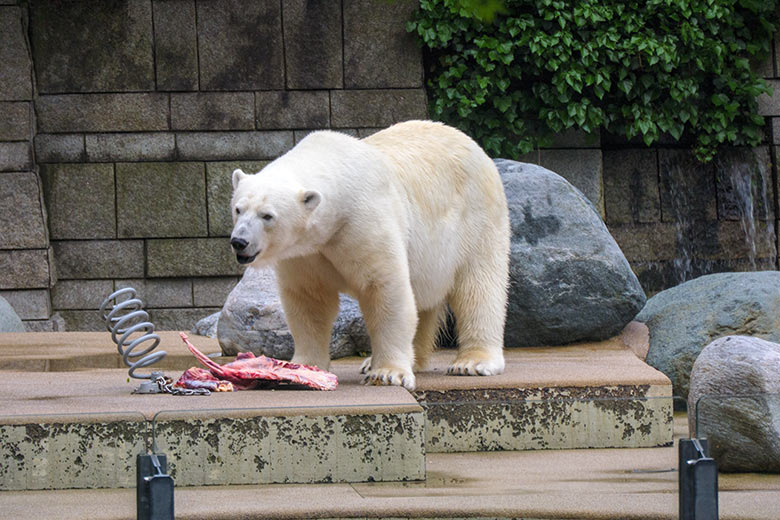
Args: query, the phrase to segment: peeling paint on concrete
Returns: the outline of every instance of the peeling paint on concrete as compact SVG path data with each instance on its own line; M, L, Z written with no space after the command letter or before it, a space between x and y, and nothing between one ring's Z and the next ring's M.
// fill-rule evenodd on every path
M206 418L187 413L160 414L154 424L156 451L166 453L169 471L177 486L283 483L311 483L420 480L425 479L424 414L421 410L416 412L348 414L338 415L304 415ZM152 434L146 421L117 421L108 422L37 423L0 425L0 490L47 489L119 488L135 486L135 456L145 451Z
M0 490L70 489L135 487L135 456L146 449L147 425L145 421L122 421L118 422L88 422L9 424L0 425Z
M670 388L662 386L640 385L623 385L606 387L574 387L460 390L415 392L417 399L427 409L426 436L426 450L431 453L444 452L511 450L665 446L672 442L672 402Z
M424 417L422 412L410 413L316 416L266 416L201 420L193 420L159 417L155 426L157 448L169 456L169 470L177 485L188 486L273 483L307 483L422 480L425 476Z

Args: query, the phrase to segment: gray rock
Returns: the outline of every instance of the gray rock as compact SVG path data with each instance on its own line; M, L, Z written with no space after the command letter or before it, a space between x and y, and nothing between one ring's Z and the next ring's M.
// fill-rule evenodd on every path
M739 336L727 336L715 340L704 348L696 360L691 373L688 411L691 436L705 437L709 440L711 456L716 460L719 470L729 472L780 472L780 344L753 337Z
M673 394L687 398L691 370L696 359L703 348L717 338L729 335L742 335L758 337L769 341L780 342L780 272L764 271L743 273L722 273L706 275L661 292L649 299L645 307L635 319L647 324L650 331L650 348L646 362L663 373L673 382Z
M224 355L235 355L239 352L250 351L257 355L262 354L279 359L291 359L294 352L294 342L287 325L276 285L275 274L270 270L260 270L249 268L239 283L229 295L219 317L217 328L217 336ZM370 351L370 341L361 316L358 304L347 296L341 296L341 309L331 336L330 350L332 359L363 353Z
M614 336L628 324L645 303L645 295L634 273L594 207L582 193L557 174L536 165L497 159L496 163L502 178L509 206L512 237L510 259L510 285L505 340L506 347L519 347L545 345L560 345L577 341L602 340Z
M14 310L4 298L0 296L0 333L9 332L25 332L25 328L21 320Z
M191 330L191 333L212 338L216 338L217 334L219 318L221 311L212 314L203 318L196 323Z

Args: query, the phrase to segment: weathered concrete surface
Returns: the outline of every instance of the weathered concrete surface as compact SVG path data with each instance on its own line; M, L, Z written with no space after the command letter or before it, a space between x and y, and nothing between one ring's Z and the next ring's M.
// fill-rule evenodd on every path
M515 349L507 351L507 371L495 377L447 377L446 366L454 352L437 352L429 369L418 374L417 398L427 402L427 419L414 397L401 387L363 387L359 370L361 358L349 358L332 363L341 384L335 392L287 390L242 392L193 397L129 394L138 382L129 381L114 347L107 333L0 334L0 399L5 403L0 430L10 441L3 444L9 458L15 453L33 453L33 439L16 428L29 425L99 422L105 426L92 436L99 440L115 427L106 412L133 414L141 421L156 418L157 444L170 455L178 485L280 482L318 482L423 479L421 460L425 452L441 451L614 446L653 446L669 444L672 436L670 382L661 374L643 364L619 337L607 342L548 349ZM89 472L77 458L82 447L53 458L54 450L25 458L32 466L20 463L0 483L6 490L30 481L25 472L48 475L35 480L37 488L58 488L71 481L53 469L61 462L79 473L78 486L107 487L117 485L95 472ZM176 377L186 368L197 364L174 332L162 332L162 347L170 353L160 367ZM216 340L193 336L192 342L206 354L221 351ZM64 436L62 443L83 443L76 429L44 429ZM63 417L63 409L79 417Z
M0 489L40 489L129 487L134 485L134 459L152 439L146 428L154 423L158 447L171 456L171 471L179 485L415 480L424 478L424 418L422 409L405 389L394 387L375 388L367 395L356 369L336 370L341 386L334 392L288 390L224 393L194 397L130 394L139 382L127 380L126 370L101 368L122 366L108 333L0 334L0 399L5 403L0 419L0 459L14 462L0 467ZM171 353L160 366L175 378L185 369L198 364L174 332L163 333L162 347ZM216 340L194 337L191 341L205 353L220 352Z
M504 375L488 377L452 377L444 374L454 352L440 352L434 357L429 369L417 375L417 388L413 395L427 408L426 447L429 453L443 452L613 447L644 447L668 445L672 439L672 396L670 382L663 374L643 363L632 350L641 350L642 336L633 324L620 336L600 343L585 343L566 347L509 349L505 354L507 365Z
M176 512L181 518L218 520L259 519L349 518L353 519L380 518L410 519L471 518L490 520L517 518L558 519L562 518L672 520L678 519L677 446L664 448L536 451L445 454L428 454L427 459L427 478L425 482L342 484L190 487L176 489ZM55 518L66 520L123 520L135 518L135 489L118 490L12 491L0 492L0 508L8 517L20 520ZM776 520L777 497L780 492L780 476L745 474L734 475L722 474L719 478L719 519L724 520ZM675 437L688 435L683 416Z

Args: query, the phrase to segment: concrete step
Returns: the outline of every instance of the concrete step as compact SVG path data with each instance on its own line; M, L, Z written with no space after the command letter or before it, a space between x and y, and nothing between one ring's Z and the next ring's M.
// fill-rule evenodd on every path
M432 519L584 519L614 520L637 519L678 519L677 447L657 448L577 450L539 450L515 452L488 452L427 455L427 481L347 484L300 484L244 486L177 487L174 494L176 518L220 520L257 519ZM59 520L126 520L136 518L135 489L105 489L101 490L18 491L0 492L0 518L31 520L55 518ZM720 520L776 520L780 493L780 475L762 474L719 474L719 516ZM681 414L675 418L676 436L687 436L686 416Z
M0 400L4 403L0 418L0 480L1 490L135 487L135 456L154 446L168 455L170 473L178 486L279 483L401 481L424 479L424 411L406 390L396 387L376 387L367 392L357 378L338 371L340 385L336 391L276 390L217 393L207 396L138 395L130 393L139 383L128 379L126 369L93 368L99 358L108 360L112 345L107 334L59 333L57 345L46 344L50 336L27 333L21 342L17 335L0 334L0 358L4 364L20 367L20 359L49 357L48 366L78 367L82 359L89 370L57 372L5 370L0 378ZM198 364L174 333L164 334L168 366L186 359L178 372L168 371L177 378L183 369ZM219 352L217 341L194 337L194 343L205 353Z
M136 454L153 447L166 454L177 486L241 484L400 481L425 479L425 453L466 451L665 446L672 441L671 383L661 374L643 363L629 347L636 347L636 328L630 329L608 342L538 349L507 349L507 372L493 377L447 377L446 368L455 352L437 352L428 370L418 374L418 389L412 394L399 387L362 387L358 358L334 361L332 369L339 377L339 388L332 393L301 390L250 391L204 396L131 395L138 382L127 380L107 333L0 334L0 398L5 404L0 416L0 461L0 490L134 487ZM170 353L162 366L174 377L197 363L174 333L163 333L163 347ZM217 341L196 336L192 342L205 353L219 352Z

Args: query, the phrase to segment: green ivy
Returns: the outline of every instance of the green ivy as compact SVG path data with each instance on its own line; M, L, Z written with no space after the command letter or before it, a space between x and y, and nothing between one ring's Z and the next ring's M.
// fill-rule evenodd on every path
M416 18L408 24L408 30L417 34L426 48L427 82L432 117L460 128L479 141L489 154L513 158L550 143L552 136L571 128L594 134L604 131L631 139L640 137L648 147L663 135L690 140L702 162L711 159L720 145L758 145L762 139L764 120L757 113L757 97L772 90L753 70L770 52L777 0L641 0L634 2L614 0L505 0L495 17L482 16L469 0L422 0ZM495 2L487 2L493 13Z

